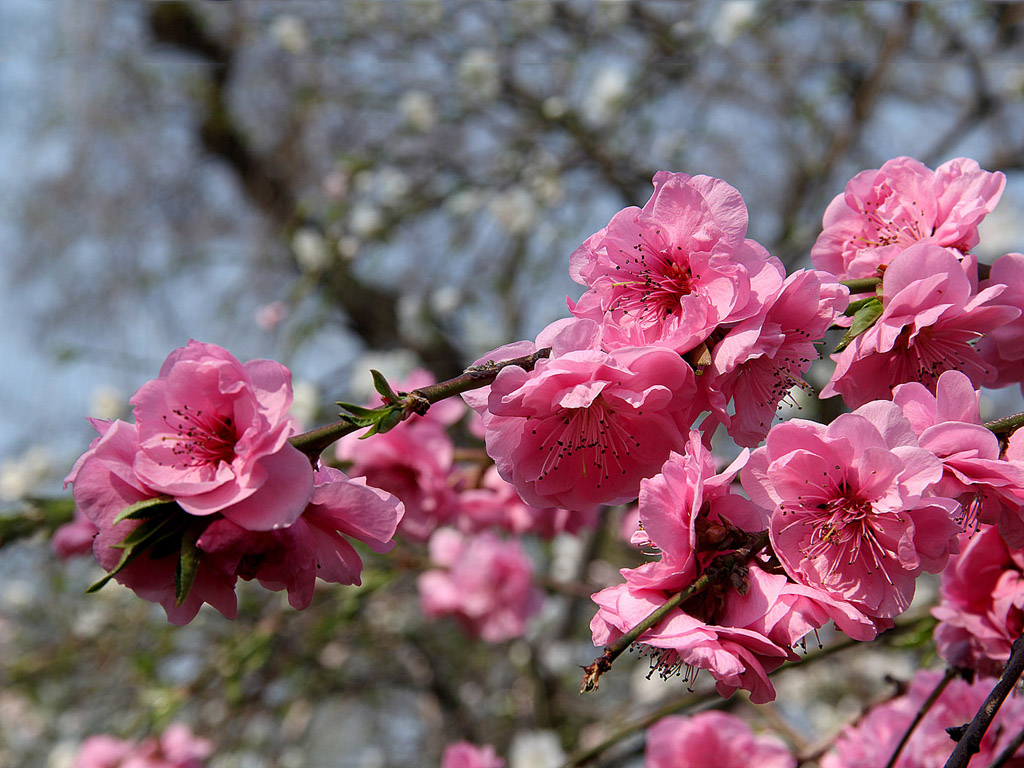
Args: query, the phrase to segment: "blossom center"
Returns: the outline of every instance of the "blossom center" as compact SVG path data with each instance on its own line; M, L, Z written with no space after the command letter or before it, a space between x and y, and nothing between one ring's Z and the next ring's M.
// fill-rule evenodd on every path
M639 241L633 248L635 255L625 258L625 267L632 273L628 279L615 284L619 291L610 309L620 310L625 314L633 313L640 317L650 316L655 319L670 315L680 307L681 298L694 292L696 279L681 246L674 246L675 254L671 245L653 241L646 233L640 233ZM655 235L660 239L660 230L656 230Z
M160 438L173 444L172 452L182 467L218 466L221 461L231 464L235 457L235 446L238 439L232 417L192 408L185 404L178 408L173 408L170 415L164 415L163 419L171 433Z

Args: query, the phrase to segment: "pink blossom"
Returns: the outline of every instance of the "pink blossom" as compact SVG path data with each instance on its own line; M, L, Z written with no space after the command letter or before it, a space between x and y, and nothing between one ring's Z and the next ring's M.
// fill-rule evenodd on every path
M971 536L962 535L961 554L952 558L942 575L940 604L931 612L940 622L934 631L938 654L952 666L971 669L983 674L998 675L1009 658L1012 643L1024 629L1024 553L1010 549L994 527L985 525Z
M502 479L494 467L490 466L483 473L475 487L458 487L454 519L458 528L465 532L478 532L490 527L499 528L518 535L535 534L544 538L551 538L560 533L577 533L586 528L592 528L597 524L598 506L576 511L557 507L537 508L524 503L511 484Z
M255 360L242 364L227 351L215 345L193 341L171 353L163 365L159 377L143 385L132 398L139 437L139 451L132 466L139 479L157 493L171 495L189 515L219 514L248 530L267 530L290 525L302 512L310 496L313 480L308 458L287 441L294 429L288 410L292 401L290 373L282 364L267 360Z
M514 365L502 369L486 392L468 393L465 399L483 415L488 453L495 461L499 474L514 485L525 502L537 508L560 506L572 510L588 509L596 504L617 504L636 497L641 479L656 474L671 450L681 448L693 414L691 408L695 387L692 371L676 352L660 347L626 348L607 353L594 349L582 349L540 360L530 373Z
M944 567L960 529L951 517L960 506L951 499L927 495L931 485L942 477L942 465L931 452L919 447L910 425L895 404L879 400L838 418L828 426L797 419L776 426L770 431L765 446L753 451L744 474L744 487L754 502L773 511L769 530L773 549L788 573L798 583L819 588L836 598L854 603L856 608L869 617L888 619L906 610L914 593L916 577L923 571L938 572Z
M429 539L430 560L441 568L427 571L420 575L418 583L422 609L430 617L453 615L470 634L494 643L521 636L525 630L526 621L540 608L542 594L532 586L533 565L516 541L503 541L489 531L467 537L451 529L440 529Z
M999 387L1020 384L1024 392L1024 345L1020 342L1024 333L1024 314L1014 320L991 329L977 344L978 350L985 362L996 370L996 377L988 386ZM1024 307L1024 254L1011 253L998 258L992 265L989 278L981 283L982 289L1001 285L1005 287L1000 300L1013 306Z
M778 295L764 305L762 312L733 326L713 348L711 364L698 379L698 385L713 412L701 428L708 433L716 423L726 424L729 435L741 446L753 447L765 438L779 404L794 386L806 386L800 378L818 356L815 344L848 304L848 290L826 274L801 270L790 275ZM733 414L727 408L730 401L734 402Z
M590 237L570 258L570 276L589 289L576 304L569 303L572 314L621 327L629 338L628 345L656 344L684 353L703 342L719 324L735 322L754 316L781 287L785 269L754 240L746 239L747 209L738 191L723 181L705 176L660 172L654 176L654 193L642 209L631 206L616 214L605 228Z
M934 395L921 384L913 382L899 386L893 392L894 402L901 408L917 435L921 447L931 451L943 462L944 475L934 488L935 494L957 499L964 509L963 520L965 527L973 527L979 521L999 525L1001 533L1014 548L1024 546L1024 465L1002 459L998 438L981 423L979 403L980 394L965 375L957 371L948 371L939 376Z
M221 569L247 579L256 579L265 587L272 590L288 589L290 605L297 610L305 609L311 603L316 577L330 583L360 585L362 561L348 539L359 540L378 553L388 552L394 546L393 537L403 512L402 503L387 492L366 485L363 479L352 480L336 469L325 467L316 472L314 489L308 506L299 519L287 528L264 532L248 531L225 519L215 521L207 527L198 540L197 546Z
M845 727L833 745L832 750L821 759L821 768L879 768L887 764L898 744L942 676L938 671L922 670L916 674L905 694L874 707L854 725ZM971 685L958 678L951 681L917 726L895 764L895 768L943 768L955 745L946 731L948 727L958 727L971 720L982 705L995 683L993 678L978 677ZM979 753L970 760L971 765L984 766L991 764L1024 725L1024 699L1011 695L1004 702L980 744ZM1020 758L1013 758L1007 765L1016 768L1020 765Z
M99 530L94 523L88 519L82 511L76 507L73 519L69 522L62 525L54 532L50 542L52 550L57 557L64 560L77 556L91 554L93 550L93 539Z
M831 356L837 365L831 380L821 393L823 399L840 393L849 406L855 407L874 399L890 399L892 387L917 380L933 391L941 372L954 369L964 372L976 387L991 382L995 372L980 356L972 343L984 334L1020 315L1021 309L1006 303L1000 295L1002 286L990 286L974 296L971 280L964 272L965 268L949 250L932 245L914 245L899 253L889 265L883 278L882 313L873 326L859 335L841 352Z
M705 768L710 765L719 768L747 768L752 765L761 768L796 768L797 762L790 750L774 735L755 735L746 723L734 715L717 711L705 711L692 716L667 716L647 730L647 740L645 768Z
M752 703L763 703L775 699L775 691L767 675L788 660L797 658L792 652L780 647L758 632L710 623L682 610L676 610L651 629L643 633L637 642L652 649L652 667L660 670L665 677L680 672L688 683L695 679L699 670L706 669L716 681L716 688L721 695L727 697L740 688L749 690ZM594 645L603 647L616 640L665 603L665 590L635 588L626 583L607 588L591 596L599 608L590 624Z
M71 768L202 768L213 752L213 745L209 740L196 737L188 726L182 723L173 723L158 737L150 738L138 743L105 735L91 736L84 741Z
M504 768L506 764L504 760L498 756L492 745L477 746L467 742L458 742L448 745L445 749L442 757L441 768Z
M415 541L426 541L437 526L448 523L455 511L456 497L449 482L454 460L454 446L445 429L460 419L467 409L463 403L452 400L439 403L431 407L425 416L414 415L389 431L364 441L358 434L347 435L336 443L335 457L347 465L349 474L364 477L372 486L386 490L401 499L406 509L401 525L402 534ZM397 391L417 389L435 382L427 371L413 371L407 380L395 385Z
M815 268L833 273L842 280L874 276L879 268L890 263L899 252L917 243L926 243L967 252L978 243L978 223L996 207L1005 186L1004 174L982 171L975 161L965 158L951 160L932 171L912 157L898 157L887 162L879 169L869 169L858 174L848 183L844 193L835 197L825 211L822 231L810 253Z

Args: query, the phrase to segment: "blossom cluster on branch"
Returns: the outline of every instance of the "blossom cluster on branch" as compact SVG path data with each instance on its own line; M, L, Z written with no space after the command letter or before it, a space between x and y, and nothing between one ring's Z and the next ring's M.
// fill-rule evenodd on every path
M453 615L469 633L495 643L521 634L540 601L526 553L507 535L571 533L594 523L600 507L639 501L639 524L631 540L648 551L648 563L621 571L623 581L594 594L593 640L606 652L587 672L590 688L624 649L637 644L662 674L709 672L722 696L744 688L756 704L776 697L768 674L791 658L806 635L830 623L854 640L871 640L909 606L921 573L944 573L936 643L949 663L990 675L1024 625L1020 551L1024 543L1024 442L1011 418L994 431L980 420L980 387L1024 384L1024 255L1009 254L982 269L971 249L979 243L978 224L999 200L1006 179L962 157L931 170L907 157L857 175L829 206L811 258L816 269L791 272L747 234L748 212L739 192L721 179L660 171L647 204L622 210L571 254L568 271L586 291L535 338L490 351L459 378L437 384L420 372L398 391L374 372L381 405L342 405L342 421L295 436L289 371L271 360L240 362L218 346L189 341L132 398L135 422L93 422L100 435L68 475L81 518L57 537L60 551L74 551L94 525L93 551L108 575L164 607L173 623L189 622L204 601L233 617L238 577L287 592L294 608L309 606L316 578L340 584L358 584L362 565L351 540L384 554L398 537L428 547L431 566L418 580L427 616ZM830 327L844 333L831 356L836 368L820 397L839 395L850 409L828 424L775 418L780 405L803 381ZM467 430L483 439L487 456L459 461L450 428L468 418ZM727 434L743 451L723 470L710 450L717 434ZM453 750L449 763L462 764L476 754L470 745ZM321 461L320 450L338 438L333 460L349 473Z

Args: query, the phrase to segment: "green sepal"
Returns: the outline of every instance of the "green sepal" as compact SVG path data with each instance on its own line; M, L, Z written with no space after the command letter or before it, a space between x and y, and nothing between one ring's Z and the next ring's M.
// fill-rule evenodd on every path
M137 557L145 551L172 537L180 535L183 525L183 516L171 516L147 519L130 532L121 542L111 547L124 550L116 566L104 577L92 585L86 590L87 594L95 593L105 585Z
M396 407L391 407L381 412L381 415L366 433L360 436L361 440L376 434L380 434L389 431L399 424L403 419L402 410Z
M113 520L113 525L117 525L120 522L126 519L138 520L145 519L149 519L158 516L161 512L160 507L172 504L176 505L172 497L166 496L159 496L153 498L145 499L135 503L123 509Z
M876 298L870 298L853 314L853 323L847 332L835 348L835 352L840 352L844 349L858 336L871 327L883 312L882 302Z
M194 519L186 529L181 539L180 556L175 574L176 606L180 606L186 599L195 581L202 554L197 546L198 539L207 526L209 521L202 519Z
M389 405L395 403L399 399L397 394L395 393L386 379L379 371L373 369L369 370L373 379L375 389L381 396L385 404Z

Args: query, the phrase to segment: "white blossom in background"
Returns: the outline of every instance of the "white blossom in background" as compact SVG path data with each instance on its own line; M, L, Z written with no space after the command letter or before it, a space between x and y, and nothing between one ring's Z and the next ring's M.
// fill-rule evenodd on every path
M510 18L520 29L534 29L550 23L553 18L553 6L550 0L513 0L509 5Z
M556 768L565 762L566 756L556 733L552 731L541 731L521 731L515 734L510 745L509 754L508 768Z
M465 96L471 99L479 101L491 101L498 95L500 88L500 73L497 59L492 51L479 48L467 50L458 66L458 79L460 88Z
M428 132L436 126L438 119L438 110L433 98L428 92L417 90L412 90L404 93L400 98L398 104L399 111L406 123L411 129L423 133Z
M300 268L306 272L321 272L329 266L332 260L330 246L318 230L308 227L301 227L294 234L291 243L291 247Z
M604 125L611 121L623 108L629 95L629 74L622 65L607 65L599 69L592 81L590 89L583 101L582 112L585 120L596 126Z
M271 38L283 49L296 56L300 56L308 52L310 45L309 33L305 23L301 17L291 14L281 14L272 21L269 30Z
M550 120L557 120L564 116L568 110L568 104L564 98L556 96L549 96L543 102L541 108L542 113L544 117Z
M352 209L349 216L349 230L358 237L366 238L378 232L383 225L383 217L379 208L368 202L359 202Z
M445 285L431 292L429 296L429 303L433 312L440 317L447 317L452 315L463 304L463 299L461 291L455 285Z
M625 23L628 17L632 0L598 0L592 20L596 27L603 29L616 28Z
M718 12L710 28L711 35L715 42L722 46L726 46L730 44L746 29L756 20L759 3L755 0L726 0L720 4Z
M502 228L512 235L522 234L528 230L535 221L537 210L536 202L528 190L520 186L515 186L494 195L489 204L488 210Z
M347 261L354 259L358 255L361 245L361 240L357 237L353 235L346 235L339 238L337 242L337 249L340 256Z
M460 217L469 215L477 212L480 208L484 199L485 193L483 190L473 189L463 189L447 197L444 204L446 209L454 216Z
M89 414L93 417L105 420L112 420L124 417L127 411L127 398L124 393L116 387L108 385L102 385L93 389L90 396Z
M293 401L290 413L296 419L300 430L308 429L317 423L317 416L319 408L320 390L314 382L303 379L293 381Z
M46 447L36 445L28 448L22 455L0 463L0 502L11 502L24 498L35 490L50 477L55 465L50 452Z
M411 187L411 183L409 177L397 168L385 167L376 172L376 191L380 201L386 205L394 205L401 201L408 193Z

